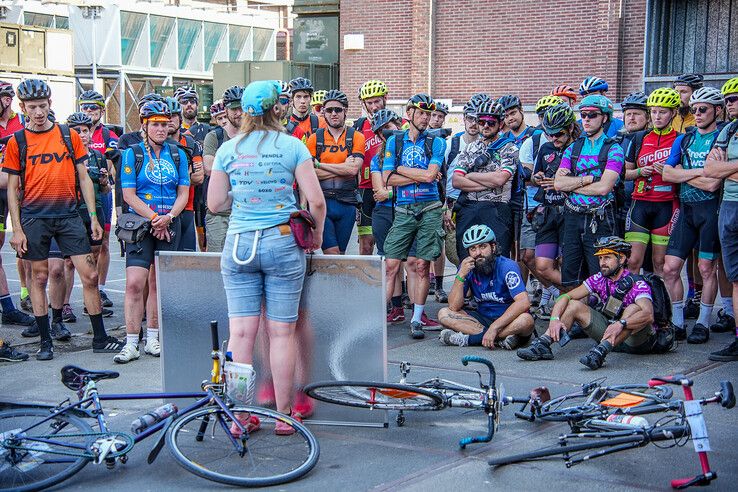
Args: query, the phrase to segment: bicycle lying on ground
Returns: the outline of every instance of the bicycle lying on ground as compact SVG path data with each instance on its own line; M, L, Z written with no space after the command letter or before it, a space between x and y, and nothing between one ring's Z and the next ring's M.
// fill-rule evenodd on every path
M31 491L45 489L70 477L91 462L113 468L117 461L124 463L135 444L161 431L157 441L148 457L148 464L153 463L165 443L178 463L192 473L212 481L239 486L266 486L280 484L300 478L314 468L319 456L319 445L312 433L297 420L269 409L235 404L228 397L223 369L225 361L224 352L219 349L217 322L211 322L213 368L210 381L202 382L203 392L180 393L108 394L99 393L97 381L117 378L119 374L113 371L92 371L69 365L62 368L62 383L78 394L78 402L70 403L69 398L55 407L44 405L22 405L10 410L0 411L0 491ZM147 427L142 416L137 434L110 431L101 402L105 401L147 399L198 399L180 412L174 406L167 406L173 414L159 421L155 421L156 410L147 416L152 422ZM274 436L273 427L279 420L297 430L290 436ZM253 417L260 419L260 428L248 430L242 422L245 418L253 428Z

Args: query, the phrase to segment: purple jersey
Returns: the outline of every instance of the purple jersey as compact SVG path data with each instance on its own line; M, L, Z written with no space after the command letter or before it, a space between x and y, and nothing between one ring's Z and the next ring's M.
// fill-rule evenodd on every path
M589 292L597 295L601 301L606 303L611 294L615 292L617 285L617 281L614 281L607 277L603 277L601 273L597 274L586 279L584 283ZM637 280L632 287L624 297L622 307L626 307L632 304L637 300L641 298L645 298L652 299L650 286L643 280ZM630 273L625 273L625 275L630 275Z

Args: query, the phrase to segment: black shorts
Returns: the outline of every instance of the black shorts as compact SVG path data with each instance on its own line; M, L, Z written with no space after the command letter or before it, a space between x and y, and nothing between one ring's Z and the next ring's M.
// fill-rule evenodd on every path
M542 244L552 244L563 245L564 217L562 207L548 206L550 207L545 207L545 218L541 227L536 233L535 245L538 246Z
M629 242L638 242L644 244L652 243L656 245L666 246L678 214L678 202L674 201L662 202L656 202L640 200L633 200L627 215L625 229L625 240Z
M584 279L599 272L599 259L594 255L595 251L594 245L599 238L618 234L613 207L609 205L594 213L578 213L566 208L564 212L564 231L561 255L562 256L561 267L562 284L566 287L574 287L582 283Z
M696 246L699 259L716 260L720 254L720 248L718 218L719 207L718 198L710 200L697 202L683 202L678 212L676 223L670 237L666 254L679 257L685 261L692 251Z
M20 258L33 261L47 260L50 256L51 243L54 238L62 256L67 257L90 254L91 250L90 245L82 218L78 215L70 217L50 218L21 218L22 227L27 239L27 251Z
M170 226L170 230L172 233L172 240L170 243L157 239L150 232L139 244L132 244L126 243L126 267L136 266L148 269L153 264L156 251L177 251L181 235L181 225L180 218L176 217Z
M376 205L373 195L373 191L371 188L359 189L362 199L362 204L357 207L357 217L356 219L358 235L372 235L372 217L375 205Z
M510 207L507 203L493 202L465 201L456 214L456 241L458 258L462 260L468 256L467 250L463 245L463 233L471 226L477 224L488 225L494 232L496 237L498 254L509 258L513 240L512 230L513 214Z
M7 198L7 189L0 189L0 232L5 232L7 224L8 212L9 212Z
M489 328L489 327L497 318L493 318L487 317L475 310L469 310L465 309L464 311L470 316L480 323L485 331Z
M80 208L79 213L84 223L87 232L87 236L91 246L101 246L103 242L102 236L99 240L93 240L92 237L91 221L90 217L86 208ZM102 217L103 218L105 213L103 209L98 207L96 211L98 220L99 224Z
M178 251L188 251L192 252L196 251L196 242L195 219L195 212L193 211L184 210L180 215L181 227L181 232Z

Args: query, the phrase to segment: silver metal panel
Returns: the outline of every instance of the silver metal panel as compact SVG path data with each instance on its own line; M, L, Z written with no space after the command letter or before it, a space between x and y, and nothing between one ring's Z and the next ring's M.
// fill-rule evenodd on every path
M299 354L297 383L304 384L311 381L349 379L364 381L386 381L387 346L384 292L384 261L378 256L332 256L314 255L309 261L301 305L301 319L297 326ZM158 286L163 390L169 392L198 390L202 381L209 378L211 367L209 322L218 320L221 342L228 337L227 305L220 270L220 254L214 253L159 252L156 260ZM317 403L314 419L324 422L342 423L381 424L386 423L386 413ZM255 351L255 364L260 384L268 372L264 330L260 330Z

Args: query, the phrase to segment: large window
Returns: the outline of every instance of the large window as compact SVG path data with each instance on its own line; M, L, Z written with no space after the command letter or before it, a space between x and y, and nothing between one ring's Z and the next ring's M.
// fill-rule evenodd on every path
M24 12L24 24L26 25L47 28L54 28L54 16L45 14L29 12Z
M123 65L129 65L131 61L142 32L146 22L146 15L143 14L121 11L120 15L121 23L121 56Z
M178 65L180 70L184 70L187 66L190 57L198 39L202 26L202 22L183 19L179 19L178 24Z
M273 30L260 28L253 28L253 55L252 60L259 61L264 59L272 37Z
M205 70L210 70L214 61L216 55L223 41L226 31L226 25L206 22L204 25L204 66Z
M167 17L152 15L150 17L150 43L151 67L157 67L160 65L162 56L167 45L174 26L175 19L171 17Z
M229 25L229 61L233 62L240 61L240 56L251 30L252 29L248 27Z

